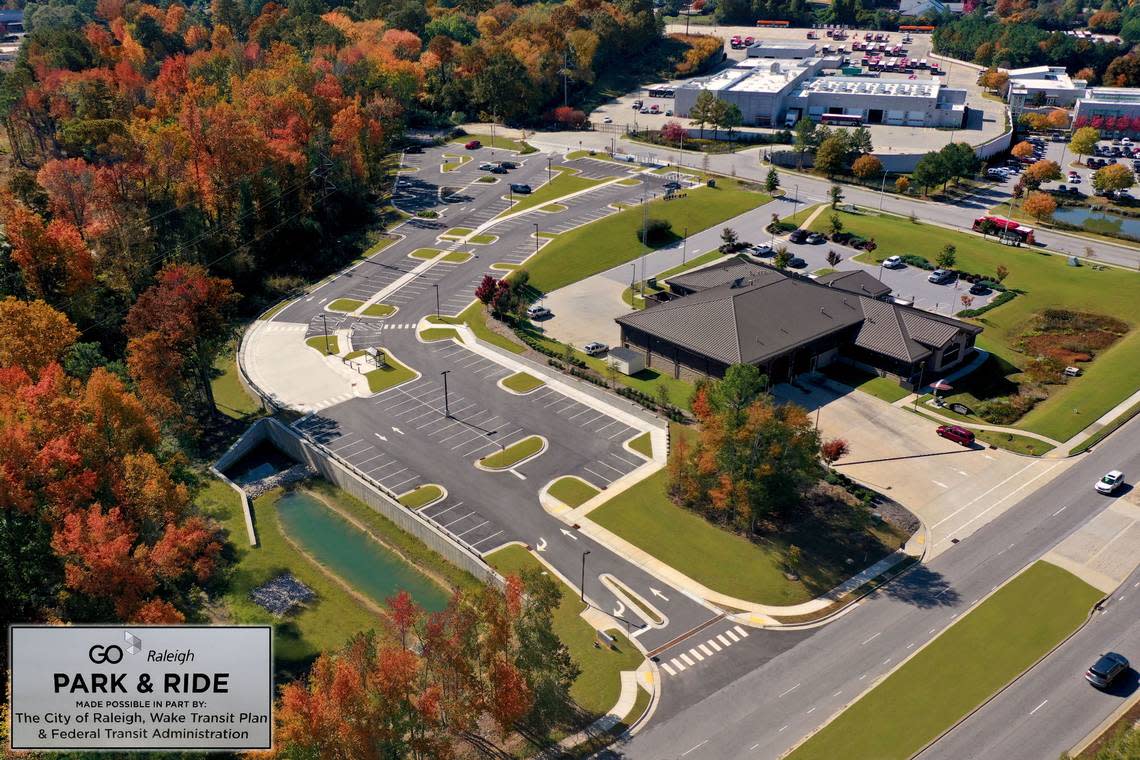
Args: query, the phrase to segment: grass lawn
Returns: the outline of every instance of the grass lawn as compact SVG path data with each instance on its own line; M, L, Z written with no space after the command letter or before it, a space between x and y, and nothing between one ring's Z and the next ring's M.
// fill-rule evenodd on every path
M818 277L834 273L839 270L837 270L829 267L826 267L813 271L812 274Z
M332 355L339 354L338 337L333 335L327 336L320 335L312 337L306 340L306 345L317 350L324 355Z
M648 458L652 458L652 444L650 432L646 432L629 442L629 447Z
M442 166L442 171L447 172L451 172L456 170L471 160L471 156L461 155L444 154L444 159L452 159L444 162Z
M568 206L558 203L549 203L539 208L538 210L543 213L547 213L551 214L565 212L568 208Z
M465 251L454 251L449 253L441 259L442 262L459 264L460 263L464 263L472 258L473 254Z
M419 509L441 498L443 494L442 488L434 484L425 484L399 496L399 501L402 505L412 509Z
M1092 606L1103 594L1063 569L1039 561L960 620L789 756L789 760L819 760L841 757L851 760L905 760L1041 657L1083 622Z
M262 408L257 398L248 392L239 380L239 371L236 360L237 341L216 356L213 367L217 374L210 380L216 408L225 415L236 419L240 419L260 412Z
M496 134L493 139L489 134L475 133L470 133L453 139L449 142L463 144L473 139L478 139L484 147L488 147L515 151L521 154L537 153L537 149L525 142L506 138Z
M789 605L807 601L839 584L860 567L848 568L844 560L855 552L845 540L868 540L866 535L843 527L805 524L762 542L754 542L716 526L697 514L674 504L667 495L668 472L663 469L589 513L590 519L711 589L741 599L762 604ZM802 550L798 580L789 580L784 574L786 551L793 544ZM902 539L883 528L874 537L890 544L882 548L878 557L869 552L865 564L870 565L898 546ZM865 554L861 547L857 554L861 559Z
M550 487L548 493L555 498L572 508L578 507L600 493L598 489L579 478L570 476L564 476L553 483Z
M429 328L419 332L419 337L425 341L430 342L451 339L459 339L459 335L456 330L449 328Z
M491 454L479 460L480 464L487 469L502 470L508 469L523 460L534 455L542 449L544 444L539 436L531 435L497 452Z
M491 269L507 272L511 272L519 268L519 265L505 262L498 262L491 265Z
M834 363L824 368L823 373L829 378L840 383L857 389L881 399L887 402L892 403L906 397L910 394L895 381L844 363Z
M637 238L643 221L639 208L625 210L563 234L540 250L527 264L531 285L541 291L548 292L634 259L643 252ZM674 234L660 245L671 244L679 239L681 230L688 228L690 236L768 202L771 198L763 193L745 189L739 181L719 180L716 188L702 187L689 191L686 198L667 201L660 199L649 203L649 217L664 219L671 223Z
M371 392L376 393L388 389L412 379L416 376L415 372L392 357L390 353L381 351L386 358L385 366L374 369L365 374Z
M369 306L362 311L362 316L371 317L386 317L396 313L396 307L389 304L380 303L376 303Z
M635 670L643 660L643 656L621 631L614 629L608 631L616 640L617 651L594 647L595 629L579 615L586 608L576 592L554 577L562 591L561 601L554 613L554 630L582 671L571 687L571 696L579 706L595 715L601 715L614 706L621 692L620 671ZM514 574L533 569L545 571L545 566L521 546L511 545L486 556L486 560L502 574Z
M1059 440L1067 440L1131 394L1140 384L1140 376L1134 370L1140 364L1140 312L1134 307L1140 300L1140 275L1112 267L1098 272L1089 266L1068 267L1064 256L1051 255L1030 247L1010 247L973 235L871 212L860 214L838 212L847 230L875 239L879 246L867 259L877 264L888 255L917 254L933 261L947 242L957 247L957 267L991 277L1000 263L1010 271L1003 285L1022 292L1017 298L980 316L976 321L986 329L978 338L978 345L1018 369L1030 358L1012 348L1021 330L1032 317L1047 308L1066 309L1104 314L1124 321L1133 329L1083 368L1083 374L1061 386L1050 386L1050 396L1016 423L1020 427ZM813 224L812 229L825 231L829 215L823 214Z
M486 233L477 235L470 238L468 242L472 244L481 245L489 245L498 240L498 236L496 235Z
M444 324L465 323L472 330L476 337L486 342L517 354L525 352L525 346L505 336L499 334L490 329L487 323L488 317L484 306L479 301L475 301L455 318L441 318L439 322Z
M642 184L643 181L635 177L629 177L618 180L616 184L623 186L636 186Z
M450 228L440 235L439 237L443 237L460 238L469 235L473 232L473 228L458 227Z
M536 377L525 372L518 372L502 380L502 384L509 389L519 393L526 393L532 391L545 385L544 381Z
M1055 446L1027 436L1005 433L994 431L972 429L977 439L981 441L1016 453L1034 456L1040 456L1053 450Z
M343 312L352 312L364 305L364 301L348 298L339 298L330 303L327 308L332 311Z
M440 254L443 253L443 249L429 248L419 248L409 254L409 257L419 259L426 260L433 259Z
M543 204L569 194L581 191L600 184L603 180L579 176L578 171L568 168L558 168L550 181L544 184L529 195L519 195L513 205L499 215L498 218L517 213Z
M286 299L271 307L259 315L258 320L269 320L291 303L292 299Z

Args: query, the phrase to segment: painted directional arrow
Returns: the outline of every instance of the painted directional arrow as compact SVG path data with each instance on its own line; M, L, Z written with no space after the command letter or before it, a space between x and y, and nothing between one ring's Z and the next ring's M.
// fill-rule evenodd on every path
M621 602L619 600L613 610L613 614L615 617L620 616L625 612L625 605Z
M577 536L572 533L572 532L567 530L563 528L564 529L560 529L562 533L573 540L577 541L578 540Z
M657 589L651 587L650 590L652 594L664 600L665 602L669 601L668 597L663 594L662 592Z
M395 432L399 434L404 435L403 431L398 428L394 426L393 425L392 430Z
M544 538L540 538L536 546L537 552L544 552L547 546L547 542Z
M376 436L383 441L387 441L388 440L385 436L378 433L375 433Z

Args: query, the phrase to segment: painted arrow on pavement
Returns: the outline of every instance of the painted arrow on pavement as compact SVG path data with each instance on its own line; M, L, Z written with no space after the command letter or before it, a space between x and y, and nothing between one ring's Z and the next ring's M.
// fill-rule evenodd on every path
M403 431L398 428L394 426L393 425L392 430L395 432L399 434L404 435Z
M613 614L615 617L620 616L625 612L625 605L621 602L619 600L613 610Z
M387 437L384 436L378 433L375 433L376 436L383 441L388 441Z
M544 552L547 547L547 542L544 538L540 538L536 546L537 552Z
M564 529L560 529L563 534L576 541L578 540L577 536L572 533L572 532L567 530L563 528Z
M650 590L652 594L662 599L667 602L669 601L668 597L663 594L662 592L657 589L651 587Z

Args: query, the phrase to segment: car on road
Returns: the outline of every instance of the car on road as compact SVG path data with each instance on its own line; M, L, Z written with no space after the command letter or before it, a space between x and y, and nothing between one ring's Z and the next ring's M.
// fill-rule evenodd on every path
M406 147L404 152L407 154L423 154L423 146L418 144L414 144Z
M488 162L484 162L479 165L478 169L481 171L491 171L496 165L492 163Z
M471 140L464 144L464 148L467 150L474 150L478 149L482 147L480 140Z
M605 353L609 350L609 346L607 344L595 341L586 344L583 349L586 354L590 356L598 356Z
M663 187L668 190L678 190L682 188L682 183L675 181L671 181L664 183Z
M503 168L511 170L519 168L519 163L512 161L502 161L498 163Z
M1108 688L1114 680L1128 670L1129 664L1127 658L1118 653L1108 652L1101 655L1085 673L1086 680L1095 687L1102 689Z
M959 426L953 425L943 425L938 427L936 431L938 435L942 437L965 446L971 446L975 441L975 436L973 432Z
M809 233L805 230L798 228L790 232L789 238L790 242L798 244L803 244L807 239Z
M991 288L984 283L980 282L972 284L969 290L969 294L975 296L986 295L991 292Z
M526 313L528 318L533 319L544 319L553 316L551 311L546 307L539 305L533 305L528 308Z
M767 257L773 255L773 249L771 245L767 243L763 243L753 246L749 251L749 253L754 256L763 257Z
M900 256L896 255L892 255L885 258L882 263L882 266L889 269L900 269L905 267L906 265Z
M613 119L609 116L605 116L604 118L603 116L602 122L607 124L612 123L613 123Z
M663 114L667 117L672 117L673 113L672 109L667 109Z
M787 265L789 268L798 269L802 269L807 267L807 262L803 258L799 257L792 257Z
M826 242L826 237L822 234L818 232L811 232L807 237L806 242L810 244L815 245L822 244Z
M1124 483L1124 474L1119 470L1112 470L1104 475L1101 479L1097 481L1094 487L1097 492L1108 495L1114 493Z
M524 194L529 194L532 192L532 188L528 184L513 183L510 185L510 189L513 193Z
M496 164L491 167L488 171L493 174L504 174L509 173L507 169L501 165Z
M953 275L950 271L941 269L934 269L928 277L928 282L935 284L943 284L953 280Z

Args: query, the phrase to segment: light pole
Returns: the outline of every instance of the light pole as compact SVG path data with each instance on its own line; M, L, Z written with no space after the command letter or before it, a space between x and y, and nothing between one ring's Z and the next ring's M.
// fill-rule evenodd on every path
M535 254L537 255L539 251L539 225L536 223L534 223L535 235Z
M793 209L793 213L792 218L793 224L795 224L795 217L798 207L798 184L794 185Z
M683 252L682 265L686 264L687 244L687 227L684 228L683 245Z
M433 283L433 287L435 291L436 313L437 318L440 317L440 311L439 292L437 283Z
M880 194L880 199L879 210L882 211L883 207L884 198L885 190L885 183L890 171L885 171L883 177L881 185Z
M631 293L631 303L633 298L635 290L636 276L636 262L630 262L631 270L631 283L630 287Z
M322 313L321 317L323 325L323 330L325 341L326 350L326 354L331 354L330 342L327 327L327 322L326 315Z
M445 417L450 418L449 405L448 390L447 377L450 371L451 370L445 370L441 372L443 378L445 410Z
M880 265L878 274L878 278L881 283L882 281L882 277L885 260L882 262L880 262Z
M584 591L585 575L586 557L592 552L589 550L585 550L582 555L582 568L580 592L581 592L581 601L584 603L585 599Z
M550 183L551 179L551 175L552 171L551 167L552 157L548 156L547 160L548 162L548 184Z

